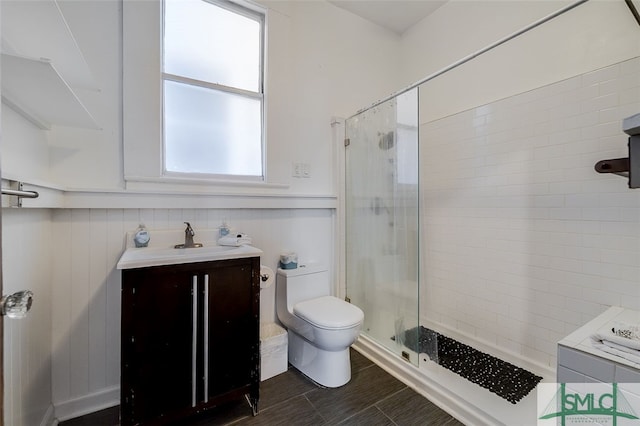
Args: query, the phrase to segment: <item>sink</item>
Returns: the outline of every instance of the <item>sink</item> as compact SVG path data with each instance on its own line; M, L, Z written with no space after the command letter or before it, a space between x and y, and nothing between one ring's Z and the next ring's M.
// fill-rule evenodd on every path
M247 245L239 246L221 246L214 243L210 244L203 243L202 247L186 248L174 248L174 246L164 247L149 247L139 248L131 247L125 250L117 265L117 269L126 269L199 262L221 260L259 256L263 252L252 246Z
M199 248L203 247L203 244L201 243L195 243L191 246L193 247L186 247L189 248ZM176 249L183 249L185 248L185 244L177 244L173 247Z

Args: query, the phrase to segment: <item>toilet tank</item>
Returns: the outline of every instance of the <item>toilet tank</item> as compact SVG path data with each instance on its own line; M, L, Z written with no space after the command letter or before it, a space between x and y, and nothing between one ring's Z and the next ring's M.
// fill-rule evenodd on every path
M287 306L289 310L298 302L322 296L330 295L330 283L328 270L324 265L316 263L309 263L307 264L301 264L295 269L284 270L278 268L277 277L277 281L278 291L285 290L287 295Z

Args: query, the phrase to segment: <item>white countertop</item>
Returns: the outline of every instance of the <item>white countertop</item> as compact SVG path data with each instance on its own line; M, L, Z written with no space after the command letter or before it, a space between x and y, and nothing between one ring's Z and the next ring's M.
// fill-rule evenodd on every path
M638 369L640 369L640 364L628 360L600 350L594 347L591 343L590 336L595 333L610 331L616 322L621 322L634 325L640 325L640 312L615 306L610 308L557 343L560 345L585 352L611 361Z
M127 247L117 264L117 269L129 269L147 267L222 260L239 258L256 257L262 254L261 250L250 245L234 246L219 246L215 241L218 230L197 230L193 241L204 245L199 248L175 249L173 245L184 243L184 231L157 231L149 230L151 237L148 247L135 248L133 241L133 232L127 232Z

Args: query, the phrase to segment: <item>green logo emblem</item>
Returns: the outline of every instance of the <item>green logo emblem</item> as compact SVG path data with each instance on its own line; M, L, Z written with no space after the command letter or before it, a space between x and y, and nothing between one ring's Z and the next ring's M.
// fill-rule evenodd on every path
M618 391L617 383L611 384L611 391L597 392L579 392L567 388L563 382L539 418L541 420L556 418L561 420L561 425L565 426L568 417L575 416L574 421L581 423L590 423L594 422L599 423L606 419L611 421L612 426L616 426L619 418L635 420L639 419L624 394ZM604 384L579 384L592 390Z

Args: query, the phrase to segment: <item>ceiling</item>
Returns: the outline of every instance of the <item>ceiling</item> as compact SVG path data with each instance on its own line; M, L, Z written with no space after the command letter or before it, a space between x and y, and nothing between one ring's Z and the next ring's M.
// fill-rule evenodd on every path
M433 12L438 8L444 4L448 0L330 0L328 1L336 6L349 11L363 18L401 35L409 28Z

